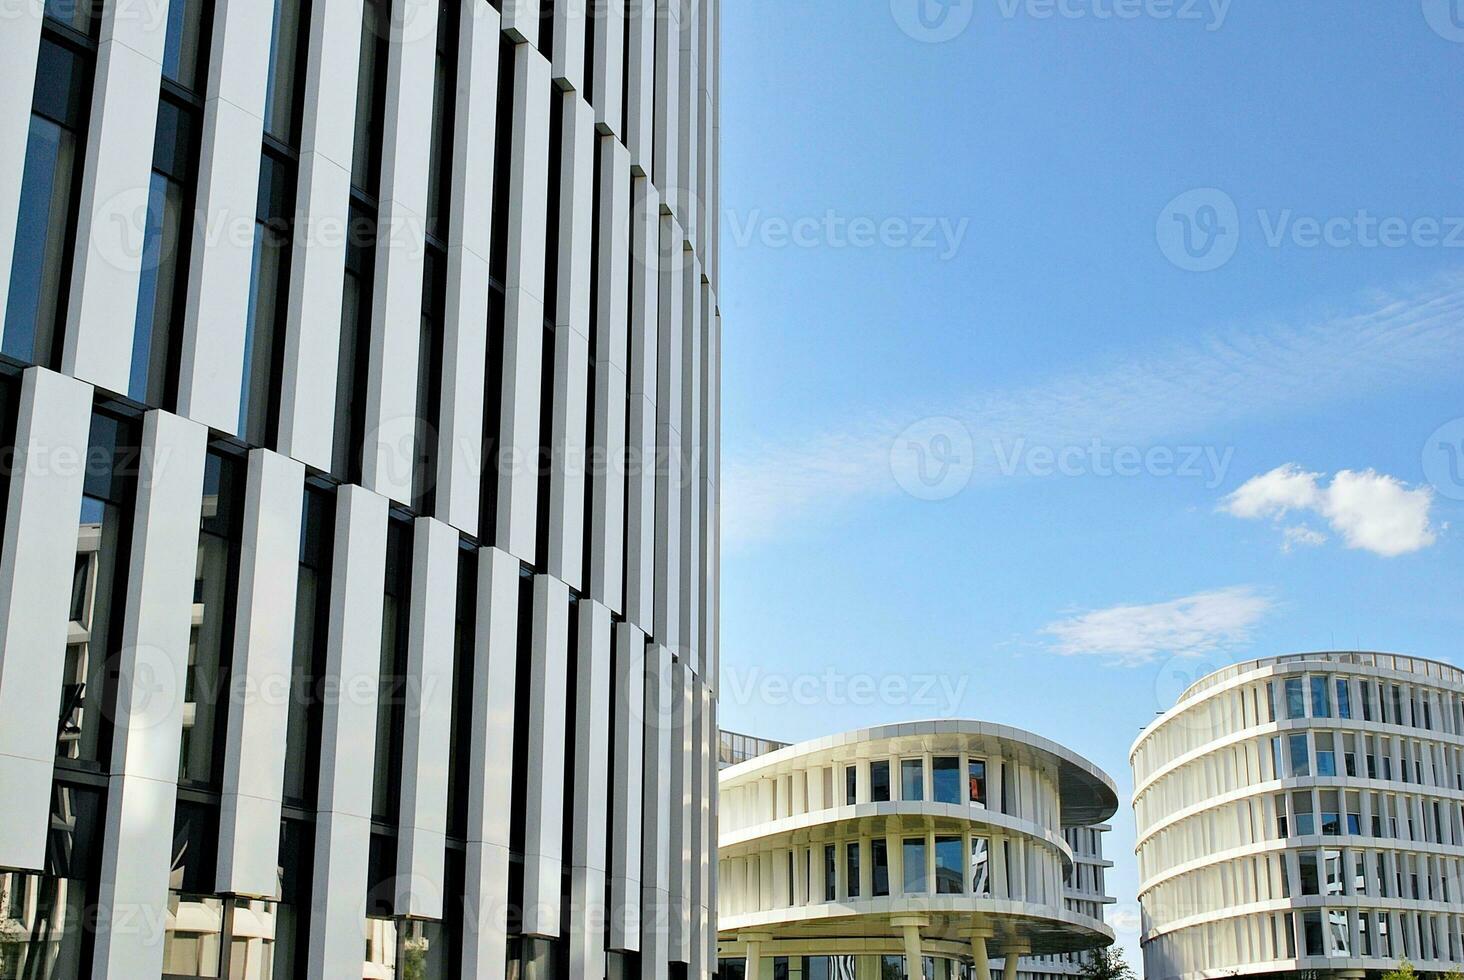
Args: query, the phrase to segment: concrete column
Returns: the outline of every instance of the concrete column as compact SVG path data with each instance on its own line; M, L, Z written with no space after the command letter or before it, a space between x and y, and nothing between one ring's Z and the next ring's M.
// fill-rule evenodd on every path
M762 949L764 944L771 941L771 936L762 934L746 934L741 937L744 943L745 951L745 974L746 980L757 980L761 977Z
M968 935L976 971L976 980L992 980L987 943L994 933L988 928L976 927L965 931Z
M1016 980L1019 960L1021 956L1026 955L1029 951L1029 947L1024 944L1014 944L1006 946L1003 951L1004 959L1003 980Z
M903 933L906 963L906 976L914 980L923 976L922 964L923 960L921 937L921 929L930 923L925 916L896 916L891 918L891 925Z

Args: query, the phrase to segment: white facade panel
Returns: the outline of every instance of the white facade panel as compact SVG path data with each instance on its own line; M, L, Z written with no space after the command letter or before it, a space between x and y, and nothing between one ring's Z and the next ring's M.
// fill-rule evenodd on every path
M297 189L297 236L291 259L292 272L285 335L278 441L280 451L323 471L331 468L350 193L358 64L362 25L362 0L316 0L310 29Z
M449 768L453 750L451 742L459 537L454 527L424 516L414 521L412 587L401 783L401 805L398 843L396 913L413 918L441 919L443 911Z
M387 542L388 501L359 486L345 486L337 492L326 674L338 679L345 696L325 700L322 721L321 763L312 909L309 962L309 980L334 980L361 970L375 757L374 741L361 735L375 731Z
M50 783L56 749L55 707L61 703L70 588L74 565L92 406L92 387L39 367L25 371L17 414L14 469L10 478L3 546L0 550L0 718L9 719L0 729L0 798L6 832L0 834L0 867L40 870L44 864L50 809Z
M610 788L607 773L610 760L610 715L614 693L611 669L611 613L605 605L591 601L580 602L575 656L574 757L570 846L571 900L579 915L570 935L570 976L599 977L605 974L605 951L608 793Z
M197 219L193 231L178 393L178 411L195 421L230 434L238 434L255 241L254 228L258 200L265 99L273 29L273 6L253 0L216 0L213 11L213 43L210 64L209 95L205 105L197 188ZM260 324L257 329L272 330L273 324Z
M681 8L684 0L655 0L656 10L654 128L652 174L662 193L661 202L663 213L676 213L681 201L679 146L681 79Z
M483 446L484 381L487 364L487 327L490 287L489 281L500 40L500 14L489 4L475 3L462 6L458 59L458 83L453 150L442 389L437 464L437 516L459 530L478 532Z
M528 43L519 43L514 50L513 132L516 143L509 175L506 259L503 377L498 456L497 544L524 561L535 561L540 427L546 240L550 96L549 63Z
M551 51L552 77L557 87L561 89L583 92L585 88L586 42L588 23L588 5L591 0L554 0L553 11Z
M395 97L389 100L384 120L379 213L375 255L371 332L362 463L363 485L404 505L412 500L417 426L417 383L423 280L433 97L435 81L437 3L416 3L388 49L387 88Z
M670 832L675 704L671 651L662 645L648 645L645 650L645 702L643 752L641 903L640 907L642 980L665 980L668 974L667 961L671 951L671 866Z
M272 899L278 888L278 831L286 760L286 733L289 711L289 679L292 669L300 539L305 474L303 464L260 448L249 455L231 673L238 696L232 698L227 715L227 731L220 824L219 892Z
M103 12L76 228L76 246L62 358L62 371L113 392L125 392L128 386L145 231L142 220L149 198L159 85L166 33L166 0L157 4L156 16L138 17L129 7L109 3Z
M145 416L122 647L118 659L118 686L97 916L100 922L125 923L137 910L165 906L172 862L172 826L183 724L196 557L198 547L207 429L159 410ZM114 928L97 930L94 977L151 976L162 972L164 936L155 930Z
M659 337L659 289L660 196L648 177L634 178L631 202L631 259L628 384L627 437L626 604L625 617L648 633L654 630L656 586L655 548L657 485L657 384Z
M526 797L523 802L525 817L523 933L532 936L555 937L559 935L564 813L568 649L569 639L569 589L559 580L543 574L534 578L532 637L533 648L532 667L528 683L530 757L527 761Z
M626 113L625 144L630 153L632 172L638 177L651 177L653 169L654 141L656 125L656 43L658 0L625 0L627 13L626 78ZM661 178L657 176L656 181L662 188Z
M594 21L591 60L592 89L598 130L602 134L621 137L625 134L623 93L627 15L626 0L595 3L593 10Z
M636 952L640 947L640 914L642 858L642 823L646 688L646 645L644 632L629 623L617 623L615 627L614 701L614 729L612 733L611 764L615 777L610 799L611 815L608 863L610 875L609 948Z
M668 645L680 657L683 634L680 621L682 496L684 456L681 427L684 392L682 355L685 295L681 262L685 261L679 224L673 216L663 216L660 223L661 266L659 272L656 444L656 524L655 575L658 587L655 599L654 634L658 642Z

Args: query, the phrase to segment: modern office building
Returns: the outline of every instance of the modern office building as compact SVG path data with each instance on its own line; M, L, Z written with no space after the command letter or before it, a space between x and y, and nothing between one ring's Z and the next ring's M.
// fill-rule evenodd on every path
M1075 953L1111 944L1114 935L1101 919L1105 903L1101 835L1118 804L1113 782L1091 763L1051 741L1010 727L971 721L930 721L867 729L772 750L721 771L719 917L721 977L739 980L916 980L990 980L995 969L1008 979L1076 973Z
M720 316L716 299L718 0L39 0L7 5L0 28L0 640L0 977L37 978L706 978L714 958Z
M1352 977L1395 968L1406 958L1420 971L1441 972L1464 967L1464 672L1444 663L1392 654L1347 652L1292 655L1239 663L1200 679L1139 736L1132 749L1145 968L1148 980L1269 974Z

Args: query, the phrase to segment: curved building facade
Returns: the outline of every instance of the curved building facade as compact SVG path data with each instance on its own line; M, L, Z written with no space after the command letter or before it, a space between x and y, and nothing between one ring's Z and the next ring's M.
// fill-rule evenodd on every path
M1117 795L1110 779L1090 763L1053 742L1013 728L977 722L937 721L867 729L781 748L724 769L720 780L719 923L721 970L724 977L854 980L991 978L994 959L1009 980L1021 973L1063 972L1060 956L1112 943L1113 934L1102 921L1102 871L1078 875L1072 835L1080 828L1093 833L1083 841L1098 853L1102 823L1117 810Z
M175 978L707 978L714 970L719 381L717 0L38 0L9 5L0 25L0 855L0 976L47 980Z
M1446 971L1464 966L1464 671L1436 661L1390 654L1341 652L1289 655L1237 664L1201 679L1140 735L1132 748L1145 974L1152 979L1312 972L1355 976L1394 968L1405 958L1422 971Z

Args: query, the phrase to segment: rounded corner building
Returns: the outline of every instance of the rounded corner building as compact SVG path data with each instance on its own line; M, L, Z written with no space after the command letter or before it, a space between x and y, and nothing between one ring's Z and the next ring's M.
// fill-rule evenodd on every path
M717 299L719 0L18 0L0 14L0 839L0 977L30 980L603 980L705 980L715 971L715 791L721 318Z
M1014 728L972 721L933 721L876 727L784 747L764 742L748 753L746 737L723 733L723 761L743 759L722 770L720 782L719 922L721 977L741 980L991 980L994 959L1006 980L1077 973L1079 952L1109 945L1115 937L1102 918L1105 904L1101 836L1119 803L1113 782L1093 764L1051 741Z
M1464 967L1464 671L1443 662L1386 653L1325 652L1281 656L1238 663L1200 679L1139 736L1132 749L1145 975L1150 980L1276 975L1372 977L1409 960L1420 972L1440 974Z

